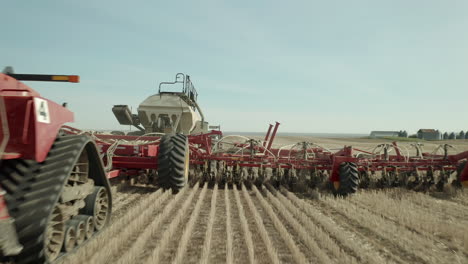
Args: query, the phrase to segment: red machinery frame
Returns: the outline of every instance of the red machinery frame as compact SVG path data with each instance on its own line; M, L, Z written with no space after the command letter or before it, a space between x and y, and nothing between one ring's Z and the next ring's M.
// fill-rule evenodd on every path
M395 149L396 155L388 155L387 151L383 154L370 156L370 152L347 146L334 153L319 147L314 147L306 149L305 153L311 156L301 154L301 150L276 149L272 147L279 125L278 121L271 132L273 125L270 125L263 144L254 144L254 141L234 144L240 148L249 149L248 153L214 153L212 147L214 145L213 136L222 137L222 132L213 130L208 133L188 136L190 147L190 165L203 165L210 161L223 161L226 166L274 168L316 170L329 171L329 181L334 182L339 182L339 166L344 162L353 162L358 166L358 170L371 172L382 171L416 172L421 171L456 171L461 160L468 159L468 151L453 155L443 155L423 153L416 157L404 157L395 141L387 146ZM149 136L129 136L93 134L106 163L106 153L113 144L120 140L132 141L137 140L147 140L152 142L138 145L120 143L113 153L112 164L108 173L109 178L126 175L128 176L137 175L144 169L157 169L157 155L159 148L159 137ZM466 186L468 182L468 166L465 167L461 174L461 180ZM65 127L67 133L83 133L82 131L69 127ZM357 153L369 154L368 157L358 157ZM259 154L252 155L253 151Z

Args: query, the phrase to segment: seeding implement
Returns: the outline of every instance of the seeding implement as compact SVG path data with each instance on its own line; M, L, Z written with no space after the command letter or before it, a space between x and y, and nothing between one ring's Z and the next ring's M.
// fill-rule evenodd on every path
M151 136L122 136L98 134L91 134L101 150L110 178L123 177L135 183L146 184L158 184L163 187L178 190L184 186L183 181L192 184L198 181L216 182L220 184L254 184L261 185L267 183L277 187L281 185L297 192L304 192L310 189L328 189L338 195L347 195L356 192L358 188L374 187L379 188L386 188L403 186L416 190L427 190L431 188L441 191L446 184L450 183L455 186L467 185L468 171L465 166L468 152L448 156L448 146L444 146L445 154L435 154L422 152L420 146L415 145L417 155L411 156L406 149L398 146L396 142L378 145L373 151L367 151L347 146L335 152L310 142L303 142L278 148L271 147L280 123L276 123L271 137L267 134L264 141L245 138L241 136L223 136L221 131L213 130L207 133L185 136L178 134L159 137ZM65 126L66 133L79 134L85 132ZM168 144L179 145L179 149L167 147ZM232 142L232 138L242 138L244 141ZM405 156L403 150L408 152Z
M268 183L276 186L283 185L295 191L306 191L312 188L329 188L336 194L345 195L356 192L358 186L365 187L374 186L383 188L401 186L417 189L435 188L441 190L448 181L457 186L468 180L468 171L464 165L468 156L468 152L452 155L448 155L449 145L441 145L438 150L443 152L424 153L420 144L413 144L416 154L411 156L409 151L396 143L379 145L370 152L348 146L334 152L314 143L304 142L273 149L273 144L279 125L270 125L263 141L251 139L240 136L224 136L220 130L209 130L197 101L198 94L189 77L179 72L174 82L164 82L159 85L158 93L147 98L138 108L138 114L132 114L127 105L117 105L112 109L119 122L124 125L132 125L138 128L137 136L133 133L126 134L121 132L110 135L95 133L90 134L98 144L110 177L125 177L135 182L145 184L158 184L163 187L178 190L183 187L185 182L206 181L233 184L260 184ZM167 84L183 86L180 92L161 90ZM66 131L71 134L85 133L67 126ZM450 179L452 173L456 173L455 179Z
M77 76L35 75L17 75L10 70L0 75L0 153L1 157L0 186L6 193L0 196L0 252L20 263L52 262L91 238L107 225L111 212L111 193L108 179L112 178L128 180L136 184L152 184L176 192L182 188L200 181L231 185L235 184L283 186L297 192L304 192L313 189L328 189L337 195L347 195L356 192L358 188L404 186L414 189L441 188L448 183L458 186L468 183L467 152L449 155L449 145L442 145L439 149L442 153L425 153L419 144L413 144L415 155L395 142L391 144L382 144L369 151L346 146L334 151L310 142L303 142L275 148L273 144L280 124L270 125L264 139L257 140L239 136L224 136L218 127L209 127L197 102L198 95L188 75L177 74L174 82L161 82L158 93L147 98L138 108L138 114L133 114L127 105L117 105L112 109L120 124L134 126L139 130L127 133L116 130L110 134L80 130L63 124L73 121L73 114L64 107L44 98L17 80L56 81L78 81ZM166 91L167 85L182 85L181 91Z

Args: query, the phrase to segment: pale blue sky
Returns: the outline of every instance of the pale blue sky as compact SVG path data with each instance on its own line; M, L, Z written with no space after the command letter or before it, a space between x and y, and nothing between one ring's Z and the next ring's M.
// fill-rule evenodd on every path
M121 129L110 110L114 104L127 104L135 107L148 96L155 93L159 82L172 80L177 72L189 73L199 92L199 101L210 124L220 124L225 131L265 131L269 122L279 121L283 132L367 133L371 130L406 130L413 132L420 128L437 128L444 131L468 130L468 1L406 0L380 1L204 1L41 0L37 1L3 1L0 20L3 28L0 40L0 67L12 65L18 73L80 74L81 84L45 83L28 83L44 96L59 102L66 101L75 113L77 128Z

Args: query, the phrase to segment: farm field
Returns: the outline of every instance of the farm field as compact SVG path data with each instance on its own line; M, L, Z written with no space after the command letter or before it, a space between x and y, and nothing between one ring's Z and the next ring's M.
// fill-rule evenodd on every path
M90 241L75 252L60 260L61 263L468 263L468 193L447 188L446 192L434 193L420 193L399 188L384 190L361 190L355 195L345 198L338 198L326 193L312 197L300 196L284 189L276 190L268 186L247 188L243 186L222 186L199 183L191 188L186 188L174 195L169 191L147 187L130 186L126 184L114 186L113 212L112 223L96 238ZM363 139L303 139L295 137L280 137L276 142L287 144L307 140L330 146L351 145L363 148L372 146L382 141ZM468 145L464 141L452 142L459 151L468 150Z
M397 189L385 191L362 191L357 195L343 199L325 195L318 199L302 199L287 190L250 189L224 188L197 185L192 188L187 188L175 195L161 190L155 191L139 187L124 187L115 193L114 215L110 226L100 235L74 253L63 259L62 263L273 263L466 263L468 259L468 237L467 233L468 215L468 195L463 192L446 199L441 199L425 194Z

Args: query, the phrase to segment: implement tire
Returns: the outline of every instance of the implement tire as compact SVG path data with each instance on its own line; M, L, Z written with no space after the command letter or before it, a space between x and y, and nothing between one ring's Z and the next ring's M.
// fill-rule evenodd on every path
M338 190L336 192L337 196L338 195L346 196L350 194L356 193L359 185L359 175L358 168L356 164L352 162L345 162L340 165L339 171L340 183Z
M158 159L158 184L165 189L171 189L176 192L183 188L186 184L188 180L189 158L189 148L187 136L180 134L170 134L162 137L159 148Z
M462 186L461 180L460 178L463 171L467 163L467 161L463 161L458 164L456 174L456 179L452 182L452 186L459 188L463 187Z

